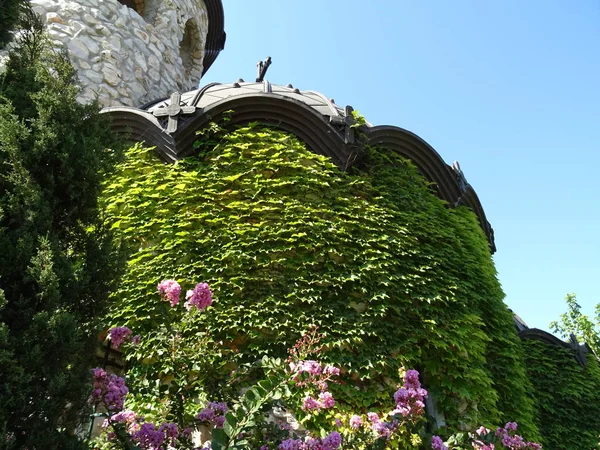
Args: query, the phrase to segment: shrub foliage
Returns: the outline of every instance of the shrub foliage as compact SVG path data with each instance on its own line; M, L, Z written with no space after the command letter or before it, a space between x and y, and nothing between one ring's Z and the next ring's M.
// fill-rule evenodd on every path
M11 52L5 72L0 78L0 378L0 447L11 444L18 448L66 448L77 443L69 437L78 423L88 394L90 358L94 355L94 339L89 325L102 311L116 268L112 243L98 216L97 199L101 184L101 172L111 165L112 155L106 148L114 142L105 118L99 116L97 105L82 106L75 101L78 93L74 71L65 54L50 53L42 32L43 24L30 12L19 38Z

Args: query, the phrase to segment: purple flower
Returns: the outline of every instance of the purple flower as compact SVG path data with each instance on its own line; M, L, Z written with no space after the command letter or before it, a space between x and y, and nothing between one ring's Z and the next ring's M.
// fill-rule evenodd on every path
M93 371L94 382L93 380L92 400L96 405L103 404L110 411L121 411L123 407L124 399L128 392L124 379L114 374L108 374L104 369L96 368Z
M132 344L134 345L138 345L141 341L141 336L139 335L137 335L132 338Z
M433 436L432 441L432 449L435 450L448 450L448 447L445 446L442 440L439 436Z
M208 408L212 409L215 413L219 413L224 414L228 411L228 408L227 403L223 402L209 402L207 405Z
M300 450L303 443L300 439L287 439L283 441L282 441L278 448L281 450Z
M200 310L204 309L212 304L212 294L208 284L206 283L198 283L193 290L188 290L186 294L186 301L184 305L189 312L194 307Z
M323 439L323 448L326 450L333 450L338 449L341 444L342 440L341 434L336 431L333 431L327 436Z
M123 342L125 342L132 333L132 331L127 327L114 327L108 331L109 338L111 341L115 349L118 349Z
M407 371L404 377L404 382L407 388L410 388L417 389L421 387L421 385L419 381L419 372L416 370L410 369L412 370L407 370Z
M199 421L206 422L213 421L215 417L215 415L214 411L210 408L205 408L199 412L196 416L196 417Z
M175 439L179 436L178 428L177 424L173 423L164 423L160 426L158 431L164 433L165 437L168 438Z
M158 431L154 424L148 422L141 425L140 429L131 436L139 445L143 450L159 450L164 442L165 438L165 433L159 429Z
M218 416L214 418L215 428L223 428L225 421L225 416Z
M175 306L179 303L180 299L181 291L181 287L177 281L173 280L162 280L158 285L158 291L162 298L162 299L170 301L171 308Z

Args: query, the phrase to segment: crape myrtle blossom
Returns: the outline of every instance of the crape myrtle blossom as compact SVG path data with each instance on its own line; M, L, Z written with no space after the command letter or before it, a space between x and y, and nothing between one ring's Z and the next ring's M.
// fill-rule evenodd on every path
M93 388L91 398L94 404L98 405L102 404L110 411L122 411L125 397L128 393L128 389L123 378L116 375L107 373L103 368L95 368L93 371Z
M112 328L108 331L108 336L114 348L117 349L125 342L128 340L132 333L131 329L125 326L120 327L116 327Z
M111 416L105 420L102 426L104 428L108 428L111 424L118 423L123 423L128 433L133 433L139 430L140 426L137 416L134 411L130 410L123 410Z
M355 415L353 415L350 420L349 423L352 428L357 429L361 426L363 422L361 416Z
M302 439L286 439L278 446L279 450L335 450L341 447L342 437L337 431L333 431L324 438L322 439L309 437L304 440Z
M209 402L206 407L199 412L195 417L195 418L201 422L213 422L216 428L223 428L225 421L225 415L228 410L228 405L224 402Z
M444 444L442 440L439 436L433 436L432 441L432 449L435 450L448 450L448 447L445 445Z
M206 283L198 283L193 290L188 290L186 294L186 301L184 305L189 312L193 307L201 311L211 305L212 301L212 294L209 285Z
M526 442L522 436L515 434L518 426L516 422L509 422L502 428L498 428L496 431L496 436L500 439L503 446L511 450L526 449L534 450L538 450L542 448L542 445L532 442Z
M503 427L497 429L495 433L491 433L490 430L482 426L475 433L470 435L472 442L472 447L477 450L498 450L502 448L512 450L542 450L542 445L532 442L527 442L522 436L515 434L518 426L516 422L509 422ZM433 436L432 441L432 450L448 450L448 448L439 436ZM491 440L496 440L496 442L488 442Z
M158 291L162 299L170 302L170 307L175 307L180 301L181 287L177 281L169 279L170 280L162 280L158 285Z

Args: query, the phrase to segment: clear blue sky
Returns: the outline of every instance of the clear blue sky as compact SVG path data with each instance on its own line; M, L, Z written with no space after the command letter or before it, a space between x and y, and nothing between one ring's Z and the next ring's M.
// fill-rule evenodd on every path
M498 250L494 257L508 305L531 326L545 329L565 310L564 295L575 291L582 306L590 315L600 299L600 190L597 179L600 168L600 1L592 0L403 1L399 0L224 0L227 45L202 82L232 82L241 77L249 81L256 77L256 62L270 55L274 61L266 78L277 85L290 83L301 89L318 90L342 105L350 104L374 124L391 124L411 130L431 144L448 163L458 159L468 180L476 190L495 231Z

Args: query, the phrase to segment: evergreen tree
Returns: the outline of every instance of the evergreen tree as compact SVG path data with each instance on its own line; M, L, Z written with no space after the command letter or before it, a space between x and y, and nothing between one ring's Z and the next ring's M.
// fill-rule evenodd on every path
M75 448L80 444L72 435L77 425L84 422L95 347L97 343L94 320L101 313L116 274L116 251L109 234L101 225L97 204L102 175L112 166L116 153L107 149L115 144L106 116L100 115L98 104L82 105L76 102L78 91L75 71L65 54L52 51L44 36L42 22L31 10L23 15L22 31L10 53L5 72L0 79L0 406L0 448Z
M0 48L4 47L10 40L12 36L11 31L17 26L21 13L28 2L25 0L0 0Z

